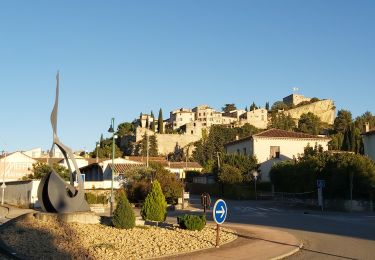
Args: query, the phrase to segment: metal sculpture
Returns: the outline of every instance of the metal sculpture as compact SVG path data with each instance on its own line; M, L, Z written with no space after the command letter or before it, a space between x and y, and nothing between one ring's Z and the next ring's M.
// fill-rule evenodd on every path
M84 197L84 190L82 177L74 156L70 148L61 143L57 135L57 118L59 94L59 73L57 73L56 80L57 80L55 102L50 118L53 131L53 144L49 155L50 159L53 156L53 150L56 145L61 151L67 163L70 174L70 182L69 184L57 174L53 167L51 160L47 161L52 170L50 173L43 177L38 188L38 197L42 210L48 212L64 213L75 212L81 212L90 211L89 206ZM78 184L76 188L74 185L73 174L70 164L70 160L73 164Z

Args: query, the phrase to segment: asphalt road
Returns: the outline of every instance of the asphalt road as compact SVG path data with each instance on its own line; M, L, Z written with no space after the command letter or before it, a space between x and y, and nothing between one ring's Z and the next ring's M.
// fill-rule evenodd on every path
M302 259L375 259L375 213L352 213L330 212L322 212L318 210L305 210L291 205L287 205L271 201L233 201L227 200L228 212L227 223L233 223L246 225L248 224L264 226L284 230L294 235L304 243L303 249L295 255L287 258L291 260ZM199 203L196 197L191 200L196 203Z

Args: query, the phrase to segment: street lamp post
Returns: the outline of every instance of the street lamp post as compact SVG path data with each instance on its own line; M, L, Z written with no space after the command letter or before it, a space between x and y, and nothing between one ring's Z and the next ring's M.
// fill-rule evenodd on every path
M114 201L113 192L113 186L115 170L114 166L115 148L115 137L116 137L114 129L115 125L114 124L114 118L112 118L110 127L108 130L109 133L112 133L112 166L111 183L111 187L110 204L110 216L112 216L113 212L113 205Z
M99 161L98 151L100 146L100 143L98 142L96 142L96 163L100 162Z
M3 153L5 155L4 159L4 163L3 178L3 182L1 186L2 190L2 194L1 205L4 205L4 198L6 185L5 182L6 164L6 153L4 150Z
M257 171L253 171L252 174L254 178L254 182L255 196L256 201L257 199L257 191L256 186L257 178L259 175L259 173Z

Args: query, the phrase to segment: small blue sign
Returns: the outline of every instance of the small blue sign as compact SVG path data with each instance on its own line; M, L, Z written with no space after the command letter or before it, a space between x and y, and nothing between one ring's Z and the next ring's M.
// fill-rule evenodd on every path
M227 216L227 206L224 200L220 199L218 200L217 200L213 208L213 218L216 223L220 225L220 224L224 223Z
M325 186L325 180L317 180L317 187L320 188L324 188Z

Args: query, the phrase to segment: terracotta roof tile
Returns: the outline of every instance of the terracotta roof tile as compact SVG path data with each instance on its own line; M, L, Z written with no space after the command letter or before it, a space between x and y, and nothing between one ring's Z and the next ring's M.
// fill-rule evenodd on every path
M241 139L232 141L225 144L223 145L225 146L232 145L234 144L252 140L255 137L261 137L268 138L266 137L281 138L287 138L308 139L315 139L326 140L330 139L328 137L324 137L307 134L298 132L288 131L283 130L279 129L270 129Z
M145 165L143 164L116 164L115 162L114 167L114 169L116 173L124 173L128 171L133 169L145 167ZM108 164L108 166L111 170L112 168L112 164Z
M254 135L252 136L255 137L272 137L289 138L293 138L312 139L329 139L326 137L322 137L314 135L307 134L298 132L287 131L279 129L270 129Z

